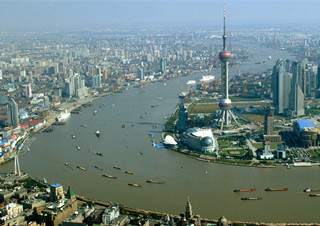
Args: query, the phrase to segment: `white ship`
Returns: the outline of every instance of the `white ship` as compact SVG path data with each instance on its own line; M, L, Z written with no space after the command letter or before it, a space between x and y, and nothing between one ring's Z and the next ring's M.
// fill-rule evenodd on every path
M206 75L202 76L202 78L200 80L200 82L210 82L214 80L215 78L215 76L213 75Z
M66 111L61 113L60 113L56 119L58 121L63 121L67 119L70 115L70 112Z

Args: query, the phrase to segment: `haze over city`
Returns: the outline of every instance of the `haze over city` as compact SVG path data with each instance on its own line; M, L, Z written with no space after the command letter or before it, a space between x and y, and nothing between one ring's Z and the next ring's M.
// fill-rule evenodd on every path
M0 17L0 30L20 32L25 31L61 31L91 29L126 28L126 29L139 28L172 27L192 28L196 27L205 28L217 28L221 21L222 5L227 3L228 17L228 23L231 28L238 26L286 26L290 25L294 27L305 25L318 24L320 20L319 9L320 5L320 1L314 0L295 0L291 1L287 0L282 1L278 0L230 0L226 1L216 0L202 0L198 1L194 0L130 0L126 1L108 0L103 1L65 0L56 1L46 0L14 1L4 0L0 2L2 10Z

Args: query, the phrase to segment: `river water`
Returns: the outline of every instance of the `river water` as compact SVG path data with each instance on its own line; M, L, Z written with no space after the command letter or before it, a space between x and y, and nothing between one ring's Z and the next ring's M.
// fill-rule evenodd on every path
M160 143L162 127L166 117L170 115L179 103L178 95L181 91L187 89L186 82L192 79L199 80L204 73L196 73L187 77L181 77L166 81L166 86L162 81L147 85L143 88L131 88L120 94L110 95L94 101L92 106L84 109L84 113L77 115L72 115L65 126L56 126L52 133L44 133L38 134L28 153L20 157L20 165L23 170L39 179L46 178L49 183L60 183L66 188L70 183L75 193L87 196L92 199L117 202L133 207L177 214L184 212L187 196L189 196L195 213L208 218L218 218L224 215L228 220L247 221L282 222L319 222L319 199L310 197L302 192L305 187L319 188L319 167L286 169L281 167L273 169L266 169L232 166L201 162L167 149L157 149L153 147L151 138ZM237 68L230 68L230 75L250 70L254 73L262 72L274 65L277 58L293 57L282 51L258 47L253 48L249 46L248 50L254 52L255 58ZM256 188L257 192L237 194L232 191L237 188ZM288 186L289 192L264 192L265 187L283 188ZM257 197L265 197L260 201L240 201L242 196ZM8 172L13 170L13 162L1 166L1 172ZM165 185L157 184L146 184L147 179L165 181ZM140 184L143 188L128 187L129 182ZM119 177L115 180L103 177L105 173ZM220 73L220 69L208 72L218 77ZM76 168L77 165L85 167L89 171L82 171ZM95 130L101 131L101 139L95 136ZM266 60L266 64L254 64L254 62ZM133 171L134 175L125 174L124 170ZM150 132L154 133L154 139L147 136ZM103 157L97 155L93 152L103 152ZM120 166L122 170L113 169L115 165ZM95 165L101 166L103 171L96 169ZM98 108L102 104L106 104L105 108ZM78 144L82 150L75 149ZM267 59L268 55L272 56L272 60ZM72 139L71 134L75 134L76 138ZM67 161L71 168L64 165ZM98 114L92 115L96 109ZM152 128L157 123L158 128ZM80 125L87 124L86 128ZM122 128L123 123L126 127ZM142 156L139 151L143 152Z

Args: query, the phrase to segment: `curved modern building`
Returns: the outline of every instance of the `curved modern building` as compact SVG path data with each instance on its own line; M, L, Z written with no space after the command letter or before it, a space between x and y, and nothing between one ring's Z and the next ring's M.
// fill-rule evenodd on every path
M186 130L184 134L183 135L183 140L184 144L188 146L191 149L197 150L198 151L207 153L211 153L218 149L218 145L217 141L213 136L211 129L189 128L191 129Z

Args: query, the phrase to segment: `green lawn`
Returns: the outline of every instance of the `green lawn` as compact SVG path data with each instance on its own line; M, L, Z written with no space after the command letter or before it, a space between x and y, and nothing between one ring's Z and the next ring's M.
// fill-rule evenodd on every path
M263 147L263 143L261 142L255 142L257 143L252 143L253 146L257 148L262 148ZM281 143L270 143L270 148L273 149L277 149L277 145L279 144L283 144Z

